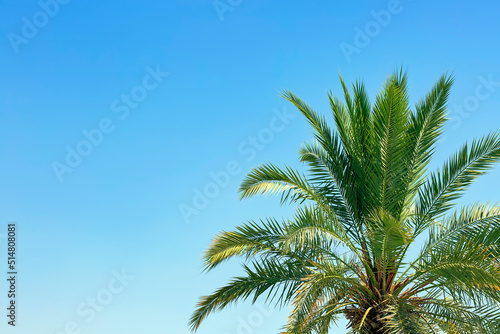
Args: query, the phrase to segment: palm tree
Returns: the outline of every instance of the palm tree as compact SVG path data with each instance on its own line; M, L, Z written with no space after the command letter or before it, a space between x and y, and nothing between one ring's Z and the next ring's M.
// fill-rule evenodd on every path
M463 146L445 162L441 169L428 173L426 169L446 119L446 104L453 78L445 73L412 111L409 107L406 72L397 71L386 80L373 105L369 100L363 82L355 82L350 93L341 77L345 103L328 94L336 130L331 129L326 119L291 92L285 91L282 95L299 109L313 129L315 140L304 144L299 151L300 161L308 165L307 175L289 167L280 168L269 163L251 170L242 183L240 189L241 199L257 195L280 194L282 203L295 203L298 209L292 218L281 220L270 218L241 225L232 232L223 232L217 235L204 255L205 268L209 271L233 256L243 257L245 276L233 278L229 284L202 298L190 321L191 330L195 331L209 314L250 297L254 303L261 295L277 305L291 305L291 312L282 333L327 333L340 317L348 319L349 333L500 333L500 205L476 204L450 212L455 203L478 176L486 173L500 158L500 133L492 133ZM407 259L410 246L421 245L411 252L415 257Z

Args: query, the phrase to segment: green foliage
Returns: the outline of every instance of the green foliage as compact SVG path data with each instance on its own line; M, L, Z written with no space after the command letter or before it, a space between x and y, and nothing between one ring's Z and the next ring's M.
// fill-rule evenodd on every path
M428 173L426 169L445 122L446 104L453 79L444 74L413 110L409 107L406 74L400 70L388 78L372 105L362 82L354 82L351 93L341 77L345 103L341 102L330 93L329 98L335 129L331 129L326 117L319 114L293 93L285 91L282 96L295 105L312 127L314 141L303 144L299 150L299 160L308 167L305 174L290 167L281 168L269 163L253 169L242 182L240 189L241 198L263 195L279 195L282 203L297 204L297 212L293 217L281 221L271 218L241 225L232 232L220 232L204 254L205 270L211 270L230 258L242 257L245 276L233 278L229 284L202 298L190 322L191 329L196 330L208 315L238 301L249 299L254 303L261 295L266 302L293 306L288 322L283 328L283 333L327 333L340 317L347 318L351 333L486 333L500 333L500 206L481 204L465 207L453 213L448 212L477 177L486 173L500 158L500 135L492 133L466 144L446 161L440 170ZM424 232L429 234L417 258L406 259L408 248Z

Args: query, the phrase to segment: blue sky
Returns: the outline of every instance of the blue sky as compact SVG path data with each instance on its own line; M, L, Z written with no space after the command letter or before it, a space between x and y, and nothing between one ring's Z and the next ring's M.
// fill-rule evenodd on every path
M94 333L188 333L186 324L199 296L211 292L241 270L235 261L211 273L201 273L200 255L217 232L258 217L288 215L294 210L273 199L237 200L237 186L247 170L266 161L297 166L297 147L311 136L306 123L277 93L283 89L291 89L319 111L328 113L327 90L339 94L338 72L348 81L363 77L372 98L388 74L401 65L408 70L411 99L417 101L444 71L452 71L457 77L450 98L450 118L445 139L437 146L433 168L466 140L500 127L499 3L491 0L474 6L465 1L382 1L318 2L241 0L201 1L127 1L115 2L64 0L0 1L0 74L0 153L3 161L0 176L0 249L4 248L7 222L16 220L19 230L19 274L18 329L0 323L4 333ZM209 318L198 333L202 334L276 333L286 318L286 312L242 304ZM478 181L461 203L499 200L500 172L500 167ZM2 279L0 295L8 288ZM6 254L0 253L0 263L5 263Z

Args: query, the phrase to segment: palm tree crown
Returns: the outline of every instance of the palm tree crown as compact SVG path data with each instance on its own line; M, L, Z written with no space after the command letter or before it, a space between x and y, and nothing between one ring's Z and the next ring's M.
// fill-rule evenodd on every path
M476 204L451 212L452 206L477 177L487 172L500 158L500 135L492 133L464 145L444 163L441 169L428 173L426 169L446 119L446 104L453 78L444 74L413 110L409 106L406 72L398 71L387 79L372 105L362 82L354 82L351 92L341 78L345 102L341 102L330 93L329 98L335 129L331 128L326 119L291 92L285 91L282 96L295 105L311 125L314 135L314 141L303 144L299 151L300 160L309 167L306 174L288 167L281 168L269 163L253 169L242 182L240 192L242 198L258 195L280 194L282 203L295 203L298 209L292 218L281 220L270 218L241 225L232 232L223 232L216 236L204 255L206 269L210 270L232 257L244 257L245 276L234 278L229 284L202 298L189 324L194 331L208 315L237 301L266 296L268 301L278 305L291 304L292 309L282 333L327 333L339 317L346 317L350 333L500 333L500 205ZM409 248L423 232L427 237L416 257L409 260L406 256Z

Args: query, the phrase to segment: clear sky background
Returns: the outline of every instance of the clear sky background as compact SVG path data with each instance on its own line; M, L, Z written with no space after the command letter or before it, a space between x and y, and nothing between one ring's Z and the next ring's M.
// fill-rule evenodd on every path
M241 0L201 1L61 1L56 7L52 1L0 1L0 152L2 164L0 175L0 278L6 274L5 233L9 220L19 223L19 289L17 329L6 325L5 310L0 313L2 333L59 334L188 333L187 323L199 296L209 293L240 271L237 260L210 273L201 273L200 255L217 232L258 217L289 215L294 208L280 207L278 199L237 200L237 187L247 170L266 161L296 166L299 144L312 137L305 121L277 93L289 88L321 112L328 113L327 90L340 95L338 72L348 81L363 77L373 98L386 76L399 66L407 68L412 102L421 98L444 71L451 71L457 76L450 98L450 121L446 127L446 138L439 144L432 167L437 166L466 140L500 127L500 22L498 1L469 2L461 1L279 1ZM286 310L273 312L244 303L209 318L200 328L199 334L227 334L276 333L286 320ZM500 167L478 181L461 203L500 200ZM0 280L0 305L6 306L6 280Z

